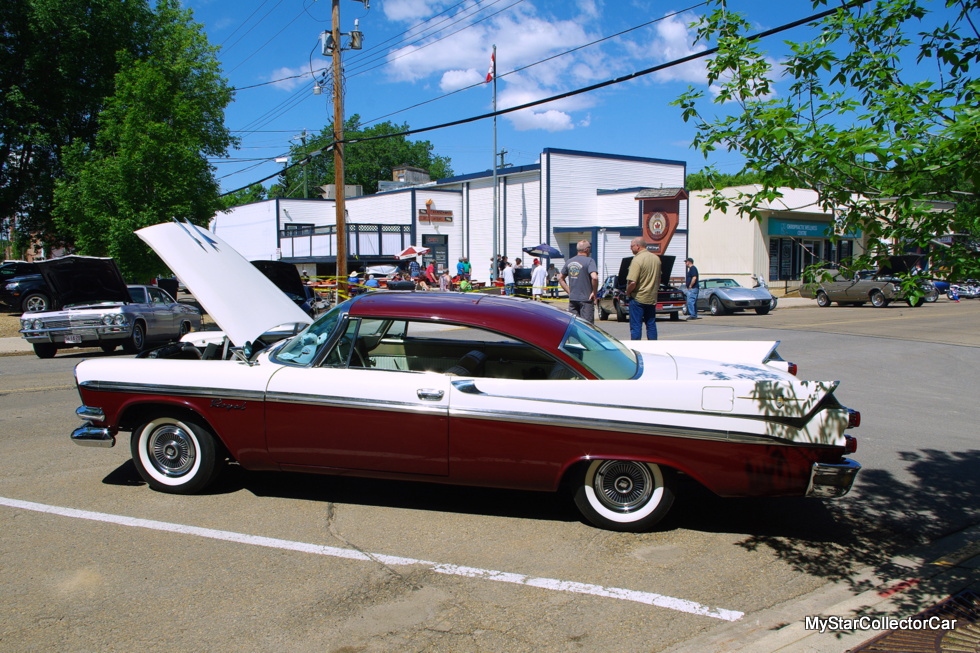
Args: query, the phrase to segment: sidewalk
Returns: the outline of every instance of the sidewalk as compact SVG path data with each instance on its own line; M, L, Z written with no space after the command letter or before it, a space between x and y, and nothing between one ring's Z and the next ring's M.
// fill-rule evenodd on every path
M0 339L0 356L34 354L32 345L22 338L18 337L5 337Z

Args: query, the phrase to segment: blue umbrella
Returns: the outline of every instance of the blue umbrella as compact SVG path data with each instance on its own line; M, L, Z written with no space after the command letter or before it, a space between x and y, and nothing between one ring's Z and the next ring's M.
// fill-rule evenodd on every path
M523 251L533 256L553 258L564 258L562 253L557 249L543 242L542 244L534 247L523 248Z

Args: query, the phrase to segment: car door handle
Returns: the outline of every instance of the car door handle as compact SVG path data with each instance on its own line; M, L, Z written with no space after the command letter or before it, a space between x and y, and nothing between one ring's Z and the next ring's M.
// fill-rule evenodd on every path
M417 395L420 399L430 401L438 401L442 399L444 395L444 390L422 388L417 390Z

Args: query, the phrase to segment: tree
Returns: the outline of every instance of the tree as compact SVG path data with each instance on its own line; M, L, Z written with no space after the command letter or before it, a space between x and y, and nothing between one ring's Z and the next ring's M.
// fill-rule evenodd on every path
M761 175L754 172L743 172L734 174L720 173L708 167L698 172L687 175L685 181L686 188L690 191L756 184L762 181Z
M255 183L248 187L228 194L222 195L220 199L222 207L226 211L234 207L256 202L262 201L268 198L267 190L260 183Z
M71 237L56 230L51 218L54 182L62 176L62 151L75 142L94 145L98 116L114 86L114 77L121 67L116 53L139 53L152 15L145 0L17 0L0 2L0 174L0 217L17 225L16 241L23 243L35 237L49 245L64 245Z
M190 11L180 10L178 0L161 0L155 10L144 51L137 55L121 53L121 70L116 76L114 92L99 115L99 129L94 147L78 142L66 150L65 177L57 182L55 194L55 216L58 226L72 235L79 253L114 257L126 278L143 281L166 269L133 232L137 229L175 218L204 225L221 207L218 186L207 158L225 155L233 140L223 123L223 112L233 93L219 74L216 49L209 45L200 25L192 23Z
M403 164L428 170L433 179L444 178L453 175L450 158L432 154L433 147L429 141L410 142L402 135L347 143L344 147L345 184L350 185L361 185L367 194L376 193L379 181L391 179L392 169ZM334 163L332 150L326 150L332 142L333 124L327 126L307 144L291 146L290 158L292 162L300 161L308 154L319 150L323 153L311 158L308 164L293 167L285 171L270 191L270 195L281 197L303 197L305 183L310 190L322 185L334 183ZM344 122L344 140L349 141L395 134L409 130L408 124L398 125L386 122L365 128L360 127L360 116L355 114Z
M749 38L749 23L740 15L727 11L723 0L713 0L718 7L698 25L698 40L715 41L718 51L708 64L708 79L718 92L713 102L737 111L713 118L704 116L704 92L691 88L674 103L697 128L694 144L706 156L719 147L741 154L746 161L742 172L759 174L761 189L731 199L714 192L708 205L713 209L735 208L743 217L758 218L759 205L778 196L778 186L815 189L824 210L836 216L840 232L861 231L870 249L855 265L866 266L883 256L913 247L932 248L932 264L946 269L951 279L980 276L980 260L975 244L979 229L976 197L980 187L980 83L970 71L980 60L980 37L976 29L978 0L922 2L915 0L863 0L847 3L810 26L819 32L809 41L789 43L791 54L775 69L761 49L764 43ZM777 90L779 73L788 76L789 88ZM958 202L954 209L935 205L935 201ZM951 246L938 238L955 234Z

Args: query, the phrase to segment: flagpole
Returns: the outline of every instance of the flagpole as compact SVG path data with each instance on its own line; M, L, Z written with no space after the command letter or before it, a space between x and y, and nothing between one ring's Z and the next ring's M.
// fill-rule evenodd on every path
M496 63L496 45L493 45L492 62L493 106L494 117L493 118L493 163L492 169L493 177L493 216L492 220L493 234L493 249L492 256L494 260L494 268L496 271L496 257L499 253L498 248L498 194L497 183L498 185L496 160L497 152L497 118L496 114L497 106L497 86Z

